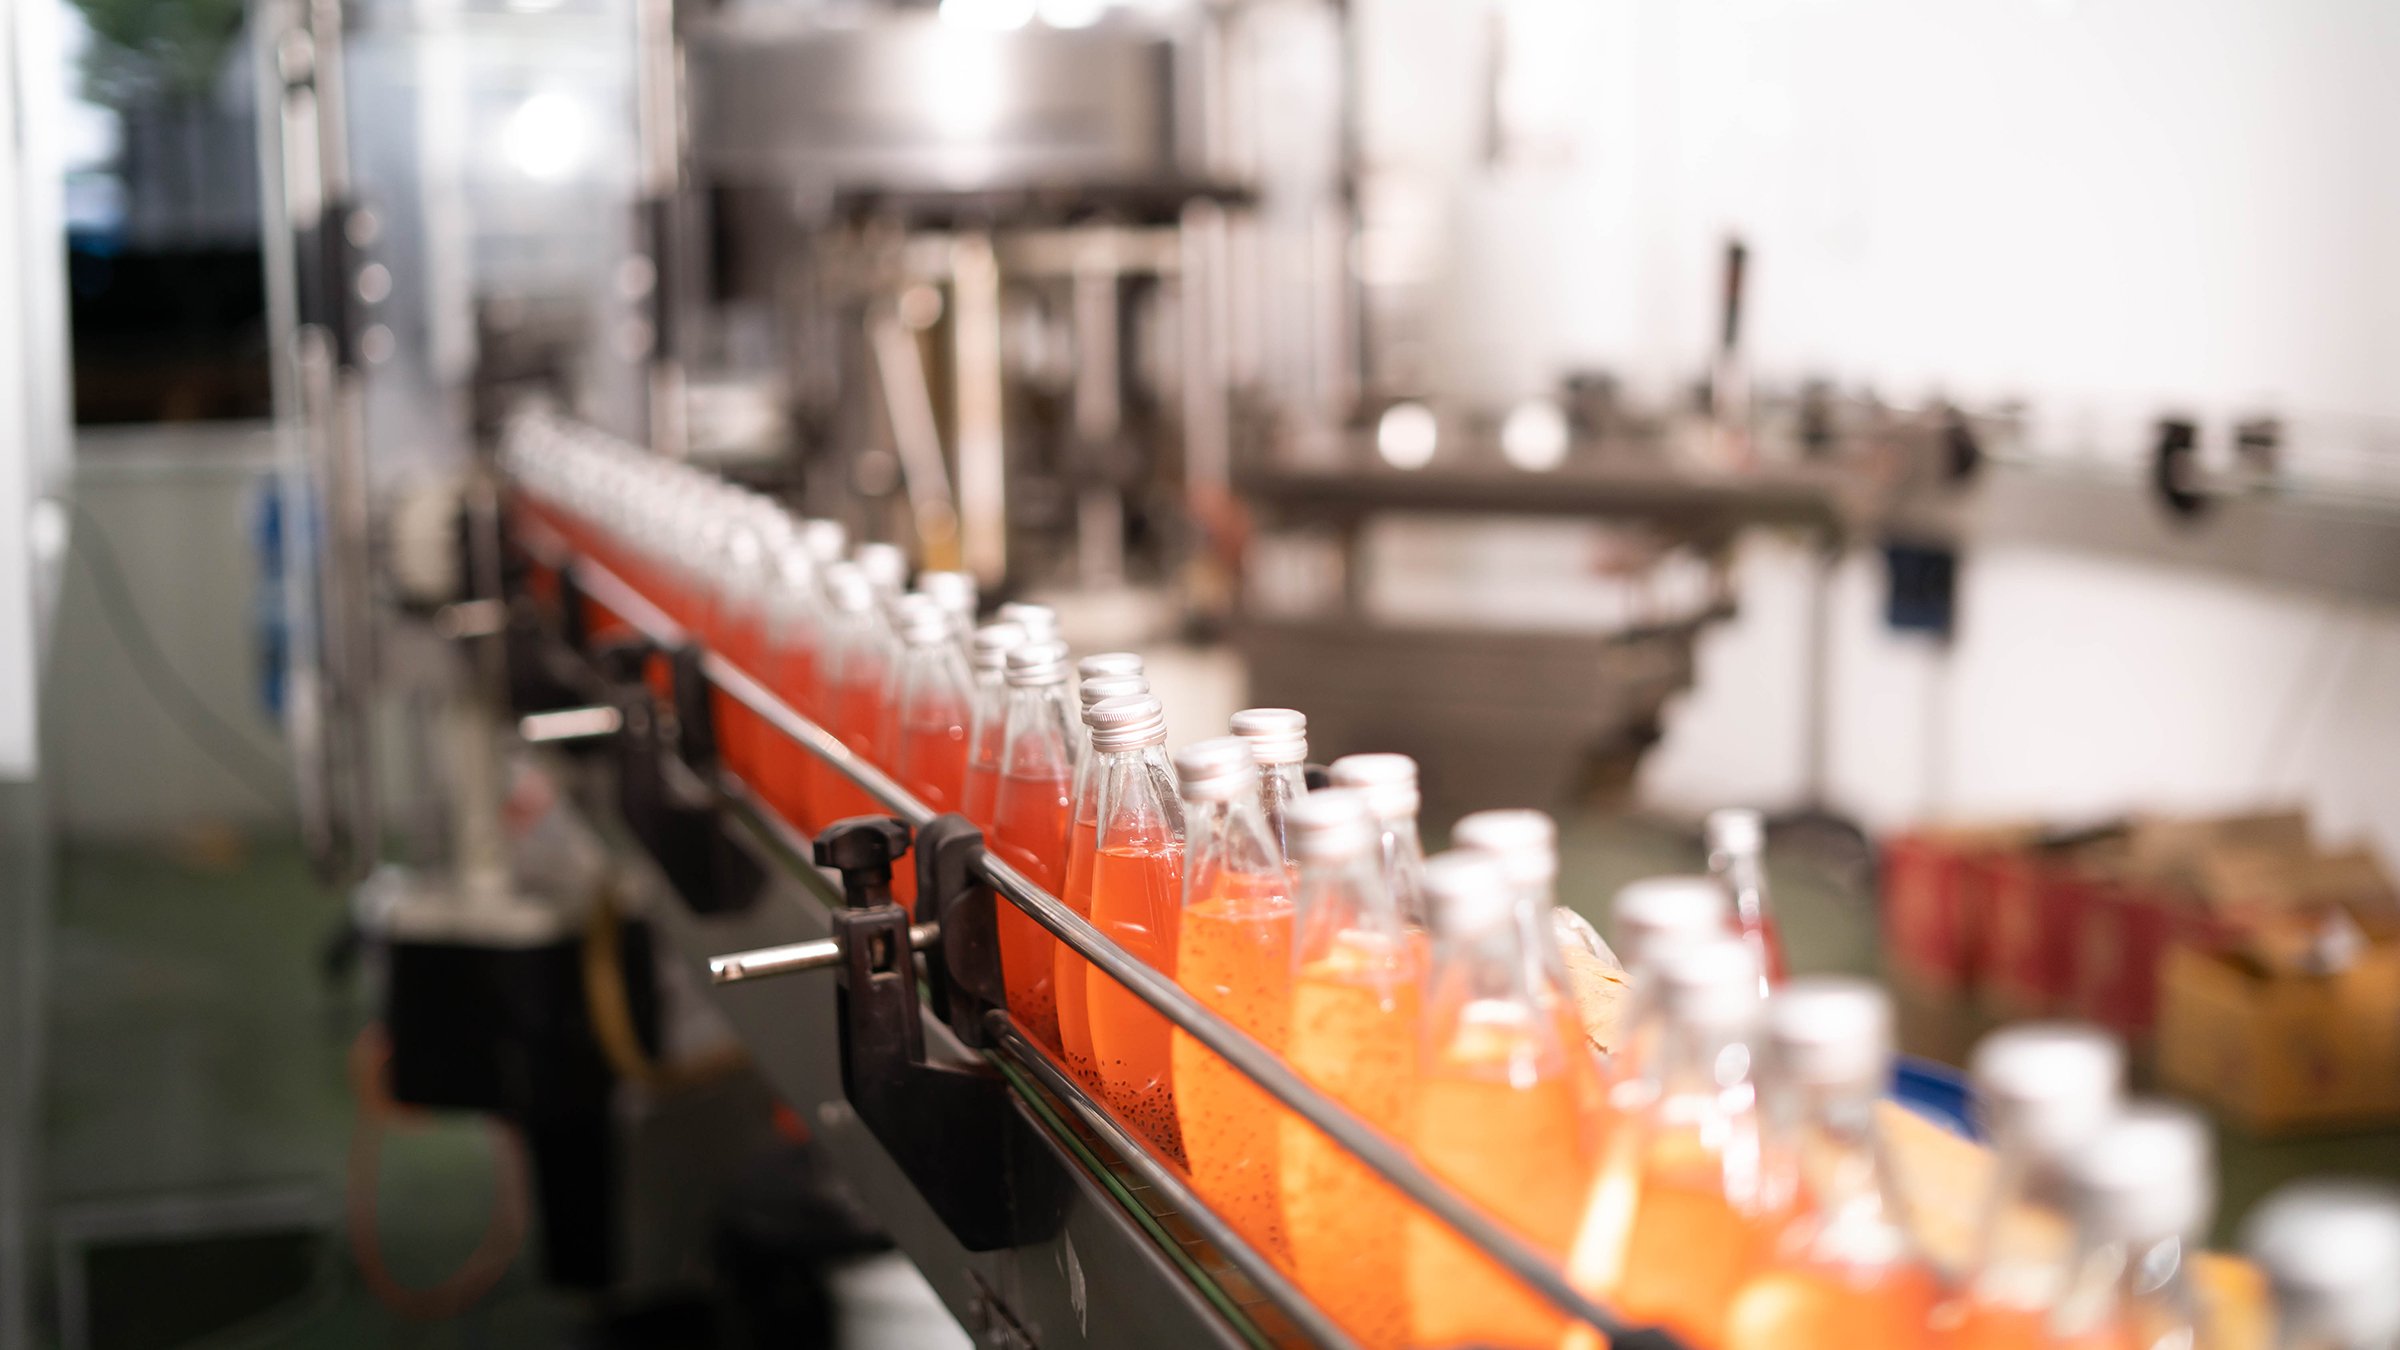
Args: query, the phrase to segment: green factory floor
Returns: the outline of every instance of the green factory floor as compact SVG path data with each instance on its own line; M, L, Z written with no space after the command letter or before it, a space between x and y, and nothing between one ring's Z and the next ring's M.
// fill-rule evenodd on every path
M237 1319L206 1339L208 1346L557 1346L584 1341L585 1311L572 1299L543 1289L522 1259L469 1315L439 1324L404 1323L377 1303L356 1273L342 1234L343 1182L352 1115L344 1059L367 1013L362 999L320 977L320 949L338 911L288 845L254 844L199 852L67 845L57 858L41 1172L53 1230L118 1233L83 1245L72 1263L86 1273L93 1350L135 1350L189 1343L198 1318ZM468 1121L423 1117L391 1136L381 1158L377 1227L393 1273L405 1284L437 1280L477 1244L491 1199L491 1154L484 1130ZM1700 857L1690 836L1659 824L1593 814L1569 821L1563 837L1565 901L1599 920L1616 885L1638 875L1693 869ZM1862 896L1788 860L1772 876L1795 971L1872 973L1877 965L1873 906ZM2223 1207L2230 1222L2269 1186L2301 1173L2332 1170L2400 1177L2400 1132L2268 1144L2225 1133ZM1982 1026L1972 1009L1904 1005L1904 1039L1913 1050L1954 1059ZM250 1241L191 1245L249 1209Z

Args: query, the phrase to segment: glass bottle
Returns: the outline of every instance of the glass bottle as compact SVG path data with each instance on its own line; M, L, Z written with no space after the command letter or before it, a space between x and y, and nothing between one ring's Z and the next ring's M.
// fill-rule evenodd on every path
M1597 1057L1584 1031L1552 920L1558 862L1555 824L1547 814L1534 810L1484 810L1461 818L1451 832L1456 848L1488 854L1498 864L1512 895L1512 914L1519 931L1518 949L1526 962L1525 983L1538 1005L1556 1024L1559 1042L1566 1052L1583 1132L1586 1174L1596 1158L1605 1104L1605 1084Z
M1071 909L1088 920L1091 916L1092 880L1097 847L1098 803L1094 779L1099 757L1091 751L1092 709L1104 700L1149 694L1148 680L1138 674L1084 678L1077 691L1082 705L1081 729L1084 738L1072 789L1065 887L1060 898ZM1095 1091L1101 1091L1091 1040L1086 992L1089 963L1067 944L1054 944L1053 975L1063 1054L1070 1072Z
M817 563L802 537L787 543L779 552L765 608L765 640L759 676L774 694L809 720L822 723L823 714L816 675L825 619ZM809 792L815 755L770 730L761 739L759 789L770 807L788 821L810 830L815 817Z
M1765 840L1764 818L1757 811L1743 808L1723 808L1709 814L1705 826L1709 873L1723 885L1733 906L1736 929L1760 957L1763 984L1768 990L1782 982L1787 974L1785 954L1767 885L1763 856Z
M1753 1073L1752 1039L1760 1016L1756 959L1741 941L1722 933L1672 944L1646 956L1644 977L1658 1003L1659 1027L1642 1072L1645 1083L1634 1109L1614 1117L1604 1160L1569 1265L1571 1278L1634 1322L1664 1326L1693 1345L1720 1345L1729 1299L1763 1254L1765 1237L1784 1216L1772 1208L1784 1195L1769 1188L1765 1134Z
M917 579L917 589L933 599L949 618L953 642L963 661L969 659L972 635L975 629L980 597L978 584L972 574L961 571L937 571L922 572Z
M1286 848L1285 814L1290 804L1306 794L1304 767L1307 756L1306 717L1296 710L1280 708L1252 708L1235 713L1231 721L1231 732L1248 743L1260 772L1262 807L1268 828L1279 850Z
M872 762L880 759L875 743L884 719L884 697L892 662L892 638L867 577L854 563L838 563L824 569L828 622L822 679L826 715L821 724L855 754ZM849 816L879 813L882 807L839 770L819 759L809 794L820 816L810 824L812 831Z
M773 544L761 513L752 512L753 520L739 523L724 536L705 639L729 662L754 675L761 673L765 648L766 611L775 571ZM747 782L756 783L765 737L771 734L758 716L722 688L710 687L709 698L719 753L726 768Z
M1434 964L1427 997L1411 1142L1424 1165L1538 1247L1563 1258L1572 1240L1586 1179L1575 1090L1557 1017L1531 985L1540 958L1526 951L1514 888L1491 856L1461 849L1430 859L1426 873L1435 926ZM1412 1340L1419 1344L1555 1345L1568 1324L1555 1308L1427 1214L1412 1214L1408 1237Z
M2269 1195L2243 1226L2242 1246L2265 1275L2275 1303L2275 1344L2279 1350L2388 1350L2400 1341L2400 1194L2382 1185L2358 1179L2323 1179L2288 1184Z
M1773 1234L1760 1269L1741 1288L1725 1317L1726 1350L1845 1350L1866 1345L1897 1350L1929 1344L1938 1288L1933 1272L1917 1253L1900 1197L1878 1147L1876 1111L1890 1077L1892 1010L1886 994L1861 980L1817 979L1795 981L1766 1004L1767 1080L1788 1155L1809 1208Z
M879 541L859 544L853 554L853 559L869 582L880 604L888 609L906 591L909 571L906 552L896 545Z
M1292 880L1279 847L1267 836L1255 766L1246 742L1229 737L1197 742L1172 756L1186 825L1181 907L1174 956L1176 979L1196 999L1272 1051L1284 1051L1290 1020L1293 916ZM1277 1180L1277 1105L1248 1077L1181 1030L1172 1032L1171 1055L1176 1113L1194 1188L1258 1250L1280 1263L1288 1260Z
M1608 1068L1612 1115L1641 1110L1656 1080L1646 1072L1663 1023L1663 1002L1658 992L1657 960L1666 951L1679 944L1724 935L1730 921L1731 907L1721 888L1706 876L1668 876L1639 879L1620 888L1612 903L1615 951L1625 962L1631 988L1619 1022Z
M1367 753L1339 757L1327 768L1331 786L1361 791L1379 827L1384 881L1403 925L1422 932L1429 928L1424 887L1425 859L1417 822L1421 803L1417 763L1409 756L1393 753Z
M1025 633L1029 642L1042 643L1060 641L1060 627L1056 612L1050 606L1026 602L1008 602L1000 605L994 614L997 620L1017 624Z
M1363 792L1339 788L1311 794L1292 805L1285 819L1297 878L1292 1003L1285 1055L1295 1073L1395 1139L1407 1139L1413 1129L1423 985L1429 949L1422 932L1408 925L1388 888L1377 816ZM1349 1152L1297 1117L1284 1114L1280 1120L1279 1190L1294 1274L1310 1297L1368 1350L1397 1350L1410 1336L1406 1241L1411 1205Z
M2053 1343L2076 1350L2189 1350L2208 1341L2202 1333L2206 1318L2192 1263L2212 1216L2215 1166L2207 1125L2190 1110L2159 1103L2128 1106L2069 1161L2067 1186L2077 1229L2072 1283L2049 1320Z
M962 810L969 819L985 830L990 829L998 790L999 762L1007 701L1005 674L1008 653L1027 641L1024 630L1014 622L1000 621L979 627L973 639L971 667L974 681L974 705L970 726L968 767Z
M993 853L1052 896L1061 893L1076 743L1066 702L1067 652L1062 644L1022 644L1008 653L1006 675L1008 692L990 843ZM1059 1048L1052 966L1054 938L1021 910L1003 901L997 915L1008 1007L1028 1033L1055 1051Z
M972 682L952 630L952 617L928 597L924 603L903 608L902 655L895 684L894 773L902 785L937 815L959 811L963 802L973 698ZM914 865L894 869L894 895L914 913L917 878Z
M1161 974L1175 977L1182 893L1183 823L1173 770L1164 751L1165 721L1157 698L1142 695L1096 703L1092 715L1098 819L1091 897L1091 922L1108 939ZM1145 1002L1111 978L1088 976L1085 998L1096 1067L1110 1105L1169 1159L1185 1161L1175 1107L1170 1024Z
M2095 1028L2068 1023L2024 1023L1995 1031L1978 1045L1969 1068L1978 1103L1984 1113L1996 1154L1992 1180L1982 1206L1962 1292L1945 1314L1945 1345L1955 1350L2016 1350L2047 1345L2049 1316L2069 1285L2071 1252L2068 1242L2066 1164L2115 1114L2120 1100L2124 1054L2115 1041Z

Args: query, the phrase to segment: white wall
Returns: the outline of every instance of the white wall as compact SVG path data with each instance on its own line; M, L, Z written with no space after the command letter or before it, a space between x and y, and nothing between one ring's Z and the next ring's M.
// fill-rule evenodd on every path
M2310 473L2400 484L2400 51L2400 6L2384 0L1532 0L1364 0L1370 273L1427 337L1394 353L1405 377L1467 400L1515 397L1582 363L1611 367L1651 397L1694 380L1711 341L1716 252L1730 231L1752 247L1749 348L1763 378L1871 381L1889 397L2029 398L2043 452L2133 460L2150 417L2174 405L2214 418L2261 408L2286 415ZM1873 822L2009 811L2062 814L2301 797L2335 836L2365 829L2400 860L2400 616L2332 611L2326 598L2078 555L1989 547L1966 561L1953 651L1880 630L1881 562L1852 558L1837 587L1830 795ZM1793 547L1762 537L1743 553L1743 616L1703 642L1699 687L1677 706L1643 781L1654 802L1682 809L1798 796L1808 564ZM1503 156L1486 157L1484 83L1496 31L1505 60Z

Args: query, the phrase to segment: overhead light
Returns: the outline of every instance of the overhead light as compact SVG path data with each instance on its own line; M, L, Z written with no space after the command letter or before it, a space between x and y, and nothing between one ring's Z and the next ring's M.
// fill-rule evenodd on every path
M1065 29L1078 29L1092 26L1102 18L1109 7L1110 0L1040 0L1039 15L1043 22L1051 27Z
M1423 404L1408 402L1395 404L1384 412L1378 422L1376 441L1380 456L1393 467L1406 470L1421 469L1431 462L1436 452L1439 429L1435 414Z
M1553 401L1537 398L1519 404L1506 416L1501 429L1500 438L1503 457L1516 468L1532 472L1544 472L1556 469L1565 461L1571 442L1570 429L1564 412Z
M938 13L942 21L970 28L1000 31L1022 28L1033 19L1037 0L942 0Z
M553 90L533 93L508 114L499 132L498 147L504 161L528 178L544 184L566 183L588 165L596 148L594 120L588 107L574 96Z

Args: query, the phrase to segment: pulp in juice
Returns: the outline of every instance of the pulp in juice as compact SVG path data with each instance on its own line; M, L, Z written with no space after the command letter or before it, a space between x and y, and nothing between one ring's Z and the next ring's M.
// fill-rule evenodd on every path
M1044 890L1056 896L1061 889L1070 789L1065 774L1054 776L1002 776L996 797L991 843L994 853ZM1030 917L1007 901L997 901L997 923L1009 1010L1028 1033L1053 1050L1061 1049L1052 970L1054 938Z
M1355 1157L1302 1119L1285 1114L1280 1120L1279 1190L1294 1273L1303 1290L1368 1350L1398 1350L1409 1338L1406 1243L1394 1238L1407 1232L1412 1205ZM1351 931L1297 973L1285 1053L1295 1072L1366 1121L1396 1138L1406 1139L1411 1127L1417 1056L1420 964L1414 943L1395 952L1389 940Z
M1280 1264L1288 1258L1277 1177L1279 1105L1245 1075L1184 1032L1175 1029L1171 1041L1173 1092L1179 1131L1196 1191L1256 1248ZM1290 1019L1293 906L1286 876L1250 877L1222 872L1210 885L1210 893L1185 906L1179 917L1174 960L1175 978L1198 1000L1273 1051L1284 1050Z
M1169 1023L1146 1003L1105 974L1094 973L1087 981L1086 1000L1094 1052L1105 1095L1118 1114L1143 1133L1162 1154L1181 1164L1185 1159L1175 1109ZM1175 840L1112 842L1095 856L1092 892L1092 923L1131 955L1168 977L1174 976L1181 892L1181 854Z
M1054 991L1063 1052L1068 1068L1089 1090L1104 1094L1093 1051L1087 997L1089 963L1064 943L1054 943ZM1090 917L1097 828L1096 803L1086 803L1096 809L1079 814L1070 836L1063 903L1089 921Z

